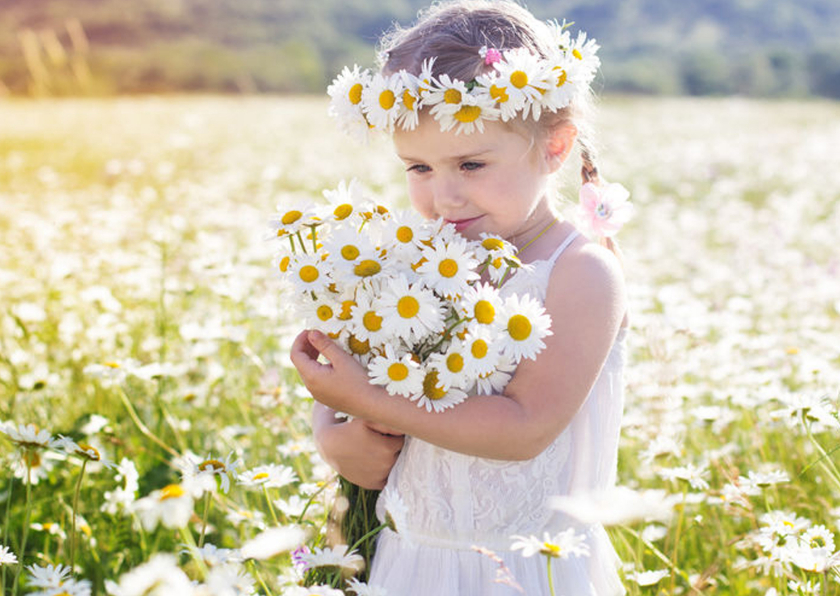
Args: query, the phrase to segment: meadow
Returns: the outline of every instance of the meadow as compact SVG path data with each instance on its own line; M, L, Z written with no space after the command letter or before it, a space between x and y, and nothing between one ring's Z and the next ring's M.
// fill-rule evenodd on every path
M176 97L0 101L0 569L3 594L334 594L328 586L300 588L302 542L330 565L346 559L325 547L338 480L315 450L308 424L311 402L287 356L299 326L289 317L266 233L274 211L301 199L322 200L322 191L355 176L386 203L405 207L402 167L383 138L362 149L341 135L326 115L326 100L299 97ZM840 557L835 543L840 515L840 170L835 163L840 137L840 104L820 101L784 102L739 99L615 98L604 100L597 115L601 173L629 187L637 214L621 233L632 311L619 484L669 502L669 516L623 522L608 529L621 557L628 594L840 594ZM578 191L575 163L560 183L569 208Z

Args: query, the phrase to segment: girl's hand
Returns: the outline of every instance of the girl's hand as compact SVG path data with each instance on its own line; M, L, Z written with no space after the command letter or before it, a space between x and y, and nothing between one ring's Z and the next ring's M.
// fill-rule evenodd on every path
M336 420L334 411L316 402L313 412L313 431L319 451L326 462L345 478L363 488L380 490L384 487L391 469L396 461L404 442L404 436L381 432L381 428L357 418L347 423Z
M332 408L355 416L359 415L358 405L374 388L368 381L367 372L361 364L323 333L315 330L305 330L298 335L292 345L290 357L303 382L315 400ZM323 355L329 362L325 363L318 362L319 355Z

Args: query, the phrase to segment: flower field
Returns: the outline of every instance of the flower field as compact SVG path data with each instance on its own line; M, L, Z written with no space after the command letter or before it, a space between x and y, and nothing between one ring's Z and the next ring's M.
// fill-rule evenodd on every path
M0 101L0 570L3 595L341 594L334 585L300 586L305 566L337 570L358 567L358 558L335 539L336 477L317 455L308 425L311 403L287 357L297 331L264 235L275 209L305 199L322 200L321 191L354 176L385 203L406 207L402 167L385 139L376 139L364 152L340 134L326 115L326 99L177 97L100 100ZM610 502L611 535L624 563L623 576L629 594L840 594L840 247L840 169L834 163L840 141L840 103L615 98L604 101L597 117L602 175L629 188L637 213L620 235L632 307L624 425L618 483L634 491ZM562 182L565 196L577 196L577 164L570 164ZM380 594L374 587L355 582L355 594Z

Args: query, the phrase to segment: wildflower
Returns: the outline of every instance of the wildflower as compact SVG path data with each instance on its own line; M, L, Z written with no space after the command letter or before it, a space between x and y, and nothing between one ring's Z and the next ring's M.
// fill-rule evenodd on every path
M580 189L580 204L578 208L578 216L584 226L588 227L594 235L605 237L610 237L616 234L630 218L633 212L633 207L629 200L629 193L621 184L613 183L600 187L592 183L586 183Z
M409 341L422 338L429 334L442 332L444 327L443 310L441 304L431 291L422 287L418 284L410 284L405 276L399 276L388 281L384 286L380 300L380 311L383 317L383 325L391 330L393 334Z
M263 560L271 558L278 554L291 551L301 545L305 538L303 530L296 526L283 526L268 529L244 543L240 549L240 553L244 559L252 559Z
M382 385L390 395L400 395L408 397L417 392L422 390L422 386L424 375L423 371L409 353L398 354L391 343L384 345L384 354L374 357L369 366L370 382L378 385Z
M401 112L400 105L403 99L403 78L396 73L387 77L377 72L365 87L362 93L362 111L371 126L389 132L393 130L394 124Z
M176 529L185 527L193 514L193 498L190 492L179 484L171 484L161 489L154 491L149 495L136 501L132 506L132 510L138 514L144 528L148 531L153 530L159 522L167 528Z
M8 547L0 545L0 566L5 565L17 564L17 559L14 553L10 551Z
M442 295L450 298L460 296L469 288L470 283L479 279L479 275L475 270L478 263L465 241L453 241L445 244L436 243L429 247L423 249L422 256L426 261L416 270L422 277L424 285Z
M520 109L523 113L522 117L527 118L530 110L534 111L534 118L538 119L540 115L540 103L541 94L549 87L548 78L544 63L535 55L523 48L507 50L503 53L504 60L496 62L493 66L497 75L489 92L500 103L502 120L510 120Z
M284 591L283 596L345 596L341 590L325 585L306 586L305 587L297 586L290 586Z
M245 470L237 477L237 483L248 488L279 488L291 484L297 480L297 475L290 467L272 464L258 466L251 470Z
M29 574L29 585L41 588L56 588L61 586L70 580L71 569L60 564L56 566L48 564L44 566L31 565L26 567Z
M6 434L11 441L20 449L43 449L52 448L57 440L46 429L40 429L34 424L19 424L16 426L10 422L0 424L0 432Z
M106 592L112 596L171 596L175 594L179 596L193 596L195 592L194 585L186 575L178 566L174 556L167 554L155 554L149 561L122 575L119 579L119 584L109 580L105 582Z
M228 564L215 567L210 570L203 585L199 590L199 594L205 594L208 596L249 596L256 595L255 580L244 570L240 566Z
M429 412L434 411L439 412L463 402L467 398L467 394L463 391L454 387L446 388L439 382L439 372L434 368L428 366L426 367L421 390L409 397L410 401L417 401L418 407L423 407Z
M517 364L522 358L534 359L539 351L545 347L543 338L554 333L550 329L551 319L539 302L527 294L523 296L509 296L504 302L504 316L499 318L504 325L504 332L500 334L500 346L499 351Z
M210 543L206 543L201 547L194 550L210 568L231 563L241 563L243 559L240 552L235 549L219 548ZM193 550L189 548L183 548L181 554L192 554Z
M199 497L205 492L214 492L219 489L226 494L230 491L231 477L236 478L237 470L242 462L234 458L235 454L231 451L223 460L215 459L210 455L205 459L201 460L193 455L189 456L181 462L182 474L182 483L186 486L191 486L194 497Z
M651 586L656 584L664 578L670 575L670 571L666 570L648 570L640 572L633 572L627 575L629 579L635 582L640 586Z
M532 535L527 537L521 536L511 536L514 540L510 550L521 550L524 557L529 557L539 553L548 557L564 559L574 556L589 556L589 548L585 541L585 535L576 533L572 527L551 537L546 531L541 539Z
M595 493L587 493L574 496L557 496L550 500L550 507L573 517L583 523L589 524L600 523L607 526L621 525L640 520L652 520L667 521L671 516L679 497L667 494L664 490L652 490L636 491L626 487L616 487L612 489Z
M673 468L660 470L659 474L664 478L670 480L680 480L688 483L690 487L696 490L707 490L709 485L705 478L708 474L708 470L705 466L701 468L691 464L684 466L680 466Z
M124 487L118 487L112 491L106 491L103 496L104 502L101 508L105 513L115 514L121 509L128 510L136 500L136 494L139 488L139 474L134 463L130 460L124 457L117 466L118 473L115 478L116 482L124 481Z
M308 568L325 567L335 566L352 570L358 570L362 565L364 560L362 556L353 551L348 554L348 545L336 545L338 546L325 548L315 547L313 552L300 554L300 558L306 564Z
M362 582L355 578L350 578L348 581L349 590L353 591L358 596L387 596L387 591L383 588L375 586Z

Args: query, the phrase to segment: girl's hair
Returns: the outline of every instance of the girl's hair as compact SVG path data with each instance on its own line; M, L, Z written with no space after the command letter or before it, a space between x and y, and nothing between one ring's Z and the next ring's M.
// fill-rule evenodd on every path
M536 18L525 8L509 0L449 0L435 4L420 12L416 23L407 29L397 25L381 39L378 55L383 74L391 74L403 70L419 76L424 59L435 58L432 75L448 74L451 78L467 82L494 69L479 54L481 47L494 48L500 51L523 48L544 59L551 55L550 44L552 37L546 24ZM580 146L582 183L599 183L591 130L586 117L591 110L593 101L591 90L579 94L570 105L556 112L544 111L539 121L518 118L508 123L523 127L537 140L545 139L559 127L573 125L577 131L576 141ZM620 258L620 250L610 238L602 242Z

